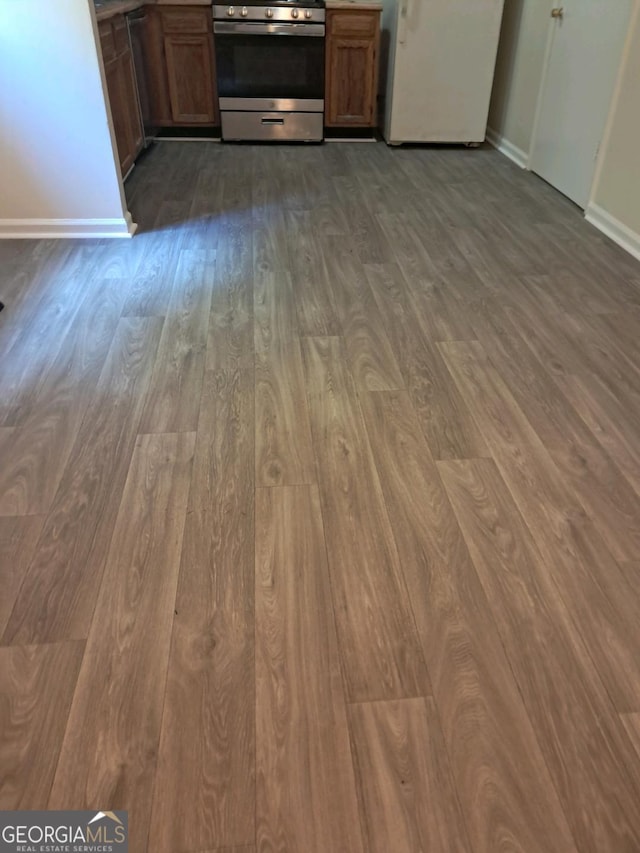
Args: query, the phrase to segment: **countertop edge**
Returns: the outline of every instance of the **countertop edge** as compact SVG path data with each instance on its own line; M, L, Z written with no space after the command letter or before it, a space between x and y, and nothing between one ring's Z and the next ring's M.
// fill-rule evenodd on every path
M380 11L384 8L381 0L326 0L326 9L348 9L357 10Z
M212 0L110 0L100 7L96 7L96 18L98 22L108 19L119 14L125 14L145 6L161 6L165 5L178 6L213 6Z
M165 5L182 6L213 6L212 0L110 0L104 5L96 9L96 18L98 22L108 19L116 15L126 13L145 6ZM381 11L383 7L381 0L326 0L326 9L343 9L377 11Z

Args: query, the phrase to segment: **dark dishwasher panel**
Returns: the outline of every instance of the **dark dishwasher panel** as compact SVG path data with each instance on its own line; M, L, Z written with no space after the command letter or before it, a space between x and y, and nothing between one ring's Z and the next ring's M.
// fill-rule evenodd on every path
M145 53L145 42L146 12L143 8L126 14L134 65L141 117L145 141L145 145L148 145L158 130L151 124L151 105L149 93L149 74L147 68L147 59Z

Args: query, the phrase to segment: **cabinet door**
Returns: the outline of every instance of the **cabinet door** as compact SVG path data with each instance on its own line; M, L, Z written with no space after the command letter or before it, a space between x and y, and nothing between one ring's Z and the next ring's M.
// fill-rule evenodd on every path
M330 126L373 126L375 117L376 88L376 38L359 38L330 36L328 44L327 83L327 109L326 124Z
M211 33L195 34L172 34L165 34L165 51L171 108L173 121L178 124L216 124L216 117L214 86L214 71Z
M121 59L117 57L104 64L106 80L120 166L123 177L133 164L134 156L132 150L130 138L130 124L127 113L127 104Z
M123 176L129 171L144 143L144 137L140 114L132 57L125 22L123 16L117 16L113 22L109 21L101 22L99 31L100 35L107 88L112 117L121 172Z
M131 53L127 51L105 65L105 72L122 176L124 177L132 166L144 143L144 139L137 96Z

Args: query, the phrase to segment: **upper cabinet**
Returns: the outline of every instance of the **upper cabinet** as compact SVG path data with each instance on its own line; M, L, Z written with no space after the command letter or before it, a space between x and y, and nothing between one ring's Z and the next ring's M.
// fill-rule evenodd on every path
M147 37L150 65L154 70L150 83L153 120L158 126L183 125L215 125L219 123L217 102L211 8L202 6L163 6L150 7Z
M144 143L144 138L131 51L126 20L123 15L118 15L99 23L99 33L109 99L122 176L125 176L132 166Z
M380 14L379 10L337 8L327 10L326 69L326 92L325 125L331 127L374 127L377 122L376 111L380 34Z

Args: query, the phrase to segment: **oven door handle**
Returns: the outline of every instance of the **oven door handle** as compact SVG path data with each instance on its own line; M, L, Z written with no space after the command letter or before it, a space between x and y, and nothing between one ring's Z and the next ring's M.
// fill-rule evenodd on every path
M265 35L301 36L310 37L325 37L325 24L264 23L216 21L214 25L214 33L227 35L236 34Z

